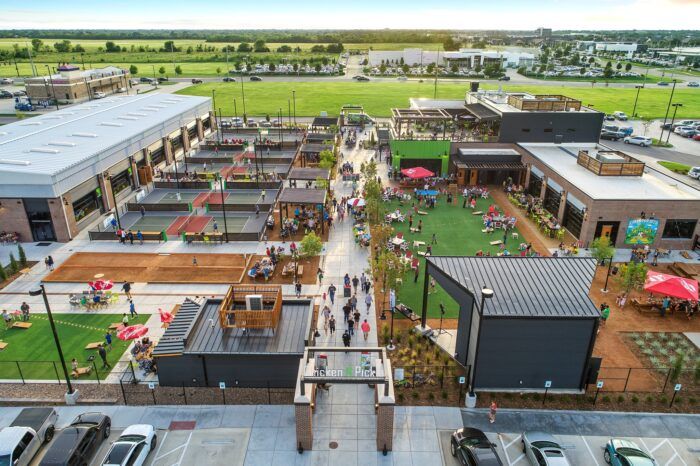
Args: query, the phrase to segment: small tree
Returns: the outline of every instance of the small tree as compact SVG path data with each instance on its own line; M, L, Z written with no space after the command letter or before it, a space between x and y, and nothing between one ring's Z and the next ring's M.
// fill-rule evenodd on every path
M632 67L632 64L631 63L627 63L625 66L625 70L628 72L631 71Z
M299 251L302 258L308 258L316 256L320 254L323 248L323 244L321 240L314 232L310 232L304 236L300 243Z
M617 281L622 288L627 292L631 291L633 289L640 289L645 282L648 268L645 263L638 263L630 262L620 266L617 277Z
M329 181L323 178L319 177L315 179L316 186L317 188L322 189L328 189L329 185Z
M177 75L181 75L183 71L182 70L181 66L179 65L178 64L175 68L175 72Z
M681 352L682 353L677 353L676 357L673 359L673 363L670 374L670 381L675 384L681 376L684 367L685 357L685 353Z
M13 254L11 252L10 254L10 259L9 270L11 275L13 275L18 272L19 268L16 260Z
M135 65L130 65L129 70L130 74L133 75L139 74L138 73L138 67Z
M319 153L320 159L319 164L319 168L332 169L336 162L336 158L332 151L328 150L324 150Z
M615 250L610 241L609 237L605 236L597 238L592 242L590 247L591 255L597 260L600 265L603 265L605 260L610 259L614 254Z
M159 74L164 75L166 72L166 68L164 66L160 66L158 70Z
M25 252L21 244L18 244L18 252L19 262L20 264L23 268L27 266L27 260Z
M0 266L0 282L4 282L7 278L7 274L5 268L1 263Z
M221 67L217 67L216 70L217 75L221 74L222 70Z

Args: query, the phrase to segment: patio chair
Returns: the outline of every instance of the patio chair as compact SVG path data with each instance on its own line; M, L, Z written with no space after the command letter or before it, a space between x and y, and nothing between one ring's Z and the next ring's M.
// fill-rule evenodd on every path
M109 304L117 304L119 301L119 293L112 293L109 298Z
M402 251L407 251L408 249L408 243L406 242L402 243L401 242L400 249Z
M397 238L402 239L404 238L403 232L398 232L396 235Z
M413 256L413 252L410 250L406 250L405 255L406 259L411 260Z
M399 215L397 219L398 221L403 223L404 221L405 223L405 219L404 215Z

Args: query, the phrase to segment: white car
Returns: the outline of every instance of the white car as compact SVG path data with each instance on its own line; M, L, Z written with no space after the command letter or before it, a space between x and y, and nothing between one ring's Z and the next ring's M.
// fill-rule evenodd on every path
M700 83L693 81L689 82L687 84L688 87L700 87Z
M402 81L406 81L407 79L407 77L405 76L399 76L398 75L397 80Z
M628 119L627 115L623 112L621 111L617 111L613 113L613 116L617 119L621 121L627 121Z
M151 451L155 449L157 441L157 437L155 429L152 425L144 424L136 424L128 427L123 431L118 440L113 443L101 464L112 466L140 466L144 465L147 457Z
M699 179L700 177L700 167L693 167L688 171L687 175L692 178L695 179Z
M13 83L13 79L9 78L4 78L0 79L0 84L3 85L12 85Z
M538 466L571 466L564 452L564 449L554 437L548 433L535 431L527 431L522 434L521 440L524 453L531 465Z
M695 136L700 130L693 126L685 126L687 127L682 127L676 132L679 136L687 138L691 138Z
M93 93L93 98L96 99L101 99L106 97L106 94L103 92L97 91Z
M633 144L642 147L652 146L652 138L641 136L628 136L623 139L624 144Z

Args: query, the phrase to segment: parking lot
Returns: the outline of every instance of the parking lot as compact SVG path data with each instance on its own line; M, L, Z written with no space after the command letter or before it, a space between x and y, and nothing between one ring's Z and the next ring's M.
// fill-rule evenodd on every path
M669 466L680 465L697 465L700 454L700 439L638 438L627 438L634 442L653 457L659 465ZM556 435L557 438L565 449L567 457L572 465L589 466L602 466L606 464L603 455L603 447L610 437L573 435ZM499 456L505 465L512 466L524 466L530 464L523 452L520 433L487 433L488 438L495 444ZM445 464L449 466L461 464L450 454L450 439L451 431L440 431L439 436Z

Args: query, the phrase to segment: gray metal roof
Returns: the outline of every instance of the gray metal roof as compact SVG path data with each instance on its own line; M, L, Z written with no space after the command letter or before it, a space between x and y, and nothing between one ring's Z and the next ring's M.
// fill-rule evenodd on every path
M251 330L247 335L243 335L243 329L230 329L224 330L220 327L218 318L221 300L208 300L202 308L202 312L185 345L184 353L189 354L215 353L224 354L236 354L285 353L302 354L305 346L305 341L309 336L312 312L312 305L310 300L283 300L281 316L277 328L273 334L271 330ZM215 324L211 328L210 319Z
M519 257L512 256L502 257L449 257L433 256L426 259L441 270L462 287L470 291L476 297L477 306L481 299L481 290L484 285L494 291L494 296L484 304L484 315L502 317L598 318L600 314L588 295L596 269L596 261L591 258Z
M321 204L325 203L327 191L325 189L303 188L292 188L284 187L278 199L278 203L303 204Z
M330 169L318 168L314 168L292 167L288 175L287 174L287 179L308 180L314 181L319 178L326 180L330 180Z
M186 299L154 349L153 354L156 356L180 354L184 351L185 344L196 321L200 311L201 305L189 299Z
M114 96L67 107L57 111L5 125L0 128L0 197L56 197L102 172L148 145L154 143L198 117L204 116L209 112L210 98L167 94L148 94L135 96Z

